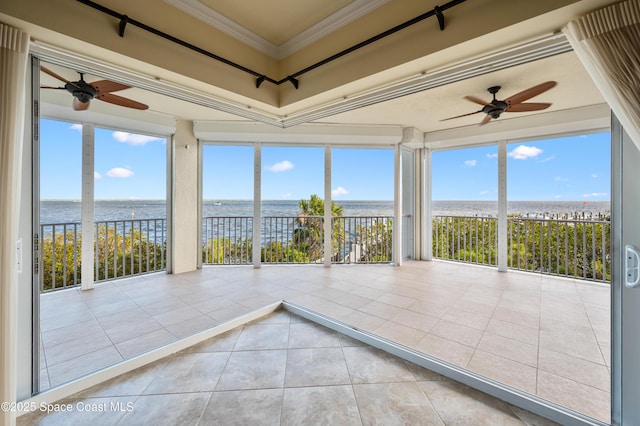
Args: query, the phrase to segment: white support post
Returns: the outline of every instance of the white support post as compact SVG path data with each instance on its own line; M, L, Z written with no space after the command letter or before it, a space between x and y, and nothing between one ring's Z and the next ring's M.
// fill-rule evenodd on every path
M325 145L324 160L324 267L331 267L332 247L332 211L331 207L332 203L331 192L332 178L331 174L332 166L331 145Z
M82 182L81 205L82 242L81 261L81 290L88 290L93 289L94 285L94 262L95 258L94 247L95 238L94 233L95 224L94 219L94 160L95 154L94 145L95 127L91 124L82 124Z
M253 248L252 255L254 268L261 268L261 184L261 144L257 142L254 146L254 201L253 224L252 234Z
M507 152L506 141L500 141L498 144L498 271L503 272L507 272L507 253L508 249L507 244L507 173Z
M423 186L422 197L423 215L422 219L423 227L423 244L421 249L422 259L425 260L432 260L433 256L433 219L432 196L432 151L428 148L424 148L422 152L422 178Z
M401 150L400 144L396 144L394 150L394 208L393 231L393 257L394 265L398 266L402 266L402 173Z

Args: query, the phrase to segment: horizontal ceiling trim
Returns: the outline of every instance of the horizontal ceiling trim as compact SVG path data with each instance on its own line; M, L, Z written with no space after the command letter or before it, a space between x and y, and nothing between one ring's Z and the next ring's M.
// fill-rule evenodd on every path
M387 145L400 143L404 132L400 126L377 126L322 124L304 124L291 128L278 128L260 123L248 122L218 121L194 121L194 133L197 138L205 142L264 143L281 143L351 145Z

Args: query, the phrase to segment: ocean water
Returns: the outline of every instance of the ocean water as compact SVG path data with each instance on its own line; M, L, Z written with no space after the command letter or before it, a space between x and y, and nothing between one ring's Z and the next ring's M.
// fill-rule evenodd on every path
M534 216L552 216L573 215L591 217L601 215L610 216L610 203L601 201L595 202L571 201L513 201L508 203L508 213L513 215ZM166 218L166 200L95 200L95 221L113 220ZM497 216L497 201L464 201L458 200L450 201L434 200L433 205L433 215ZM79 201L67 200L42 200L40 207L40 223L44 224L81 222L81 205ZM251 216L253 212L253 200L205 200L203 204L203 216ZM393 216L393 201L344 201L340 200L336 202L343 207L345 216ZM262 216L295 216L299 213L298 200L263 200L262 205Z

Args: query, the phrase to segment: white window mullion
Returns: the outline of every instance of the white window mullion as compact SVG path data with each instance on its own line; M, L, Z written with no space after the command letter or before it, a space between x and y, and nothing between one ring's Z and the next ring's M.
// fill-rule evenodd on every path
M423 226L423 240L421 252L423 260L432 260L433 256L433 234L432 181L432 150L426 147L423 151L422 169L423 177L423 189L422 194L423 216L422 220Z
M402 172L401 149L400 144L397 144L394 149L394 209L393 232L393 260L395 266L402 266L402 184Z
M262 146L259 142L254 145L254 201L253 224L253 251L252 255L254 268L261 268L261 221L262 217L261 212L261 150Z
M332 178L331 173L332 169L331 165L332 159L331 145L325 145L324 160L324 267L331 267L331 259L333 251L332 248L332 232L333 228L332 223L332 203L331 192Z
M94 234L95 227L94 212L94 189L95 127L91 124L82 123L82 183L81 206L82 240L81 265L81 290L91 290L94 286L94 262L95 258L94 249L94 243L95 239Z
M506 141L500 141L498 144L498 271L503 272L507 272L507 254L508 248L507 239L508 235L507 222L507 152Z

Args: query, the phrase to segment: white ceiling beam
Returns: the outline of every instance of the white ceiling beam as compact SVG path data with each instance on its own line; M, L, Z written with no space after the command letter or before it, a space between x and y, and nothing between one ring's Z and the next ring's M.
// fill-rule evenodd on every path
M343 125L335 124L306 124L288 128L279 128L262 123L250 122L222 121L194 121L194 133L197 138L205 142L222 143L261 143L315 145L319 144L348 145L390 146L400 142L404 133L400 126Z

